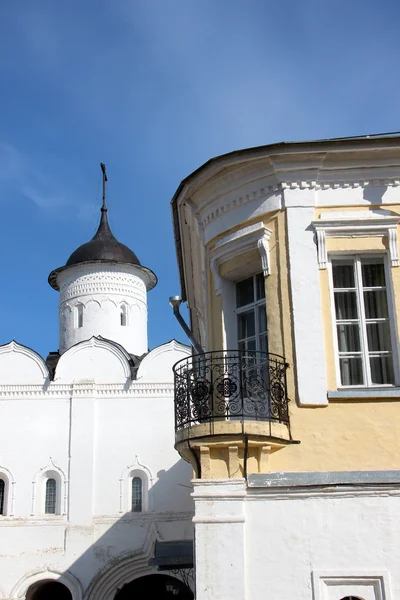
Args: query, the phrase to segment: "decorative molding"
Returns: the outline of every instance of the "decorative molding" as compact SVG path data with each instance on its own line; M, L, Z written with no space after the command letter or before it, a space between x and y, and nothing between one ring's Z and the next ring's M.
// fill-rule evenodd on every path
M3 516L11 517L14 515L15 501L15 488L16 482L10 470L0 464L0 477L6 480L5 483L5 492L4 503Z
M123 585L130 582L136 578L147 575L157 573L156 567L149 566L149 561L153 554L155 541L160 538L156 523L149 524L147 532L143 535L144 541L143 546L135 551L127 553L121 556L117 559L111 559L109 563L91 582L85 596L86 600L113 600L115 596L115 590L123 587Z
M253 250L257 248L260 253L263 273L266 278L270 273L270 263L269 240L272 233L271 230L267 229L261 221L259 223L243 228L221 239L210 253L210 267L213 275L216 294L219 295L222 293L222 279L219 273L219 268L221 264L233 258L239 254Z
M98 348L106 350L115 356L119 361L123 369L124 375L127 379L131 377L131 372L127 357L123 351L119 347L100 337L93 336L89 340L85 340L76 344L68 349L61 357L57 364L54 379L61 379L64 375L63 371L67 365L68 359L77 353L88 348Z
M119 480L120 494L120 501L119 512L123 513L128 511L126 499L129 494L128 481L129 483L130 474L134 471L142 478L142 491L143 513L153 509L153 506L149 506L149 491L153 485L154 481L154 477L149 467L140 462L137 455L135 455L135 461L124 469ZM146 480L140 475L144 475Z
M83 589L79 580L68 571L61 571L50 568L45 569L32 571L21 578L12 590L10 600L22 600L26 598L26 595L30 586L41 581L50 580L57 581L67 587L71 593L72 597L72 600L83 600Z
M68 480L64 472L60 466L56 464L51 455L47 464L39 469L32 482L31 514L31 516L38 514L44 515L42 510L38 510L37 501L37 490L38 484L45 476L47 472L53 472L58 475L60 487L60 501L59 503L60 513L56 513L56 516L63 516L67 514L68 506Z
M376 600L391 600L392 597L390 588L389 575L387 571L379 569L373 570L369 569L363 570L353 569L355 570L348 570L312 571L312 579L314 600L328 600L332 597L331 592L337 588L338 598L349 597L351 596L358 597L360 587L367 592L368 590L373 592Z
M378 179L360 180L323 181L309 180L304 180L288 181L267 186L251 191L234 199L230 202L226 202L221 206L209 211L201 220L203 227L207 227L211 222L239 207L257 199L262 199L269 195L276 193L281 193L285 190L317 190L340 189L352 189L372 187L400 187L400 178L376 178ZM211 204L217 199L211 199L209 203Z
M49 373L48 368L45 362L41 356L33 350L16 342L17 341L13 340L5 345L0 346L0 361L2 354L21 354L30 359L34 361L39 368L44 379L49 379Z
M319 269L326 269L328 264L328 258L326 244L326 238L346 238L369 237L379 237L384 236L388 237L389 245L389 254L392 268L399 266L399 257L397 227L400 220L400 216L387 216L387 211L358 211L360 212L342 213L323 213L319 220L311 222L317 234L318 259Z
M169 397L173 395L174 391L174 384L170 382L145 382L129 381L129 386L122 383L81 383L61 384L51 382L45 390L42 385L21 384L9 385L0 385L0 400L15 400L19 399L24 400L30 397L34 399L40 398L50 400L48 401L58 400L63 401L74 396L81 396L103 398L124 396L130 398L145 396L152 397Z

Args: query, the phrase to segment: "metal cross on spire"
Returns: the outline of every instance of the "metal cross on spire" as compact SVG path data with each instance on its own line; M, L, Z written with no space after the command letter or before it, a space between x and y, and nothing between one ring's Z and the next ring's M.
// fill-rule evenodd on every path
M102 199L102 206L101 210L103 211L107 211L106 200L106 182L108 181L106 171L106 167L104 163L100 163L100 165L103 175L103 180Z

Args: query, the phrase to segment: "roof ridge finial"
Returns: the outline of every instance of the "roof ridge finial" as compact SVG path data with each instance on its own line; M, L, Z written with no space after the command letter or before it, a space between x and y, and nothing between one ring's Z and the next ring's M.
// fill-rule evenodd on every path
M107 212L106 197L106 182L108 181L106 172L106 168L105 164L101 162L100 165L103 174L103 178L102 199L102 204L101 211L103 212Z

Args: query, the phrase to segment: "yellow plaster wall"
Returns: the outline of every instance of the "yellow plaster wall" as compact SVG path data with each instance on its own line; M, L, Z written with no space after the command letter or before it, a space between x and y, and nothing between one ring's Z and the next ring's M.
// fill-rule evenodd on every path
M270 454L268 466L269 471L305 471L391 469L400 469L400 438L399 434L400 410L400 398L387 401L380 399L331 401L327 407L298 407L295 402L295 361L293 353L293 335L286 235L286 214L282 212L267 215L263 218L265 226L272 230L270 242L271 274L266 279L266 296L270 352L284 355L290 366L287 373L288 393L291 399L290 412L292 436L301 443L284 447ZM336 377L334 361L331 301L328 270L320 270L322 308L327 362L328 389L336 390ZM387 250L387 241L381 238L352 238L342 239L327 239L328 251L336 251ZM222 307L221 298L215 295L212 279L209 275L210 339L215 350L221 348L222 328ZM397 324L400 332L400 268L391 268ZM215 469L221 476L227 472L226 458L219 454ZM316 210L316 218L322 213L333 209L329 208ZM384 207L396 213L400 213L399 207ZM356 207L340 207L340 210L356 210ZM227 230L222 236L232 232ZM260 222L259 216L254 222ZM371 206L371 209L382 208Z

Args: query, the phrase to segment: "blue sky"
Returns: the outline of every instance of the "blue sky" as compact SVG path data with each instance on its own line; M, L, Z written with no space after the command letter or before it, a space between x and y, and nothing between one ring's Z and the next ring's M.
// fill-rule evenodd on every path
M109 178L109 217L115 236L135 251L142 263L156 272L160 283L149 295L149 345L155 346L174 337L185 341L168 304L168 297L179 292L169 201L182 179L211 157L240 148L277 142L400 130L399 36L400 4L394 0L246 0L0 0L0 191L2 252L0 262L0 344L14 338L45 355L58 347L58 294L47 285L48 272L64 263L74 249L91 238L98 226L100 200L100 161L106 162Z

